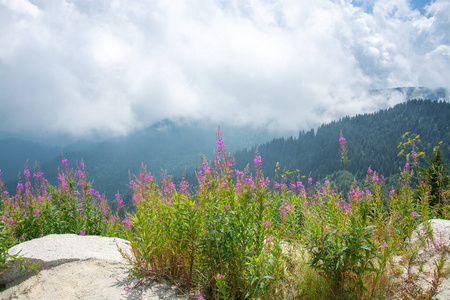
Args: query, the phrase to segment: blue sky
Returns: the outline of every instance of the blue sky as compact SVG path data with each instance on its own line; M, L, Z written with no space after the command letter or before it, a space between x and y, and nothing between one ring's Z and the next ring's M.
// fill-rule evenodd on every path
M368 94L368 90L408 86L443 87L450 89L450 1L368 0L319 0L309 1L287 0L172 0L120 0L102 1L74 0L0 0L0 132L30 133L39 136L58 134L80 137L96 134L107 136L122 135L167 118L208 118L214 121L265 126L280 130L308 129L343 116L369 112L404 101L402 96L387 99Z
M409 1L411 6L411 8L419 10L422 14L426 13L425 7L433 1L421 0L411 0L413 1ZM373 0L354 0L352 1L353 5L360 7L364 7L367 12L371 12L375 1Z

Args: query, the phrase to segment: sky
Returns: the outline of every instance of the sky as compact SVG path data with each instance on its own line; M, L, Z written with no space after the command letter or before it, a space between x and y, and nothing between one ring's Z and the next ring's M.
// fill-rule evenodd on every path
M244 125L266 126L275 130L295 130L308 129L344 116L376 111L381 107L392 106L404 100L401 96L387 98L367 94L369 90L408 86L443 87L450 90L450 0L425 1L393 0L211 0L144 0L80 1L58 0L0 0L0 132L29 133L36 137L63 135L79 138L91 136L114 136L126 134L167 118L195 118Z

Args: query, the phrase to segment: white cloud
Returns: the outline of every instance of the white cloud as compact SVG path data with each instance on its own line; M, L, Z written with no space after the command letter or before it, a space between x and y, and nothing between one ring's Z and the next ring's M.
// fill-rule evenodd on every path
M352 5L351 1L326 0L308 1L282 0L213 1L187 0L165 1L25 1L0 0L0 131L56 132L80 136L93 133L122 134L165 118L178 117L209 118L240 123L266 124L279 129L297 130L327 122L345 115L372 111L386 104L382 99L367 96L368 89L404 86L443 86L450 89L450 48L449 27L450 3L444 0L434 1L425 8L426 15L412 9L408 0L362 1L372 7L371 13Z

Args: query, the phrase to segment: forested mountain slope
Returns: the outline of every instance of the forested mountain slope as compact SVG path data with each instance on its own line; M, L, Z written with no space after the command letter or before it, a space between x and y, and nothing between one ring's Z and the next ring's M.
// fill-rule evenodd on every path
M397 147L402 140L402 135L409 131L411 136L420 135L421 142L417 143L420 151L425 151L427 158L431 155L434 146L443 141L440 149L446 161L450 161L450 103L442 101L420 100L412 100L375 113L348 117L320 126L317 130L303 131L296 137L275 139L258 147L263 160L263 170L266 176L273 177L276 164L278 161L281 169L293 171L299 169L302 175L311 175L315 180L343 169L339 156L340 147L339 142L339 136L341 129L347 142L348 154L347 170L360 179L364 177L369 166L380 174L387 176L399 173L399 168L405 165L405 157L398 157L399 150ZM252 161L255 149L238 151L235 155L237 168L243 169L247 163Z

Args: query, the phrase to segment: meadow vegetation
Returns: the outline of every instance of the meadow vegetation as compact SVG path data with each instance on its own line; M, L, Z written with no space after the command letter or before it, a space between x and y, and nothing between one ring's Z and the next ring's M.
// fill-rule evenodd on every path
M228 152L218 131L215 160L209 163L205 158L196 172L197 185L192 188L184 178L176 183L167 174L158 182L143 166L139 174L130 179L129 184L133 194L133 207L125 207L120 194L116 195L116 211L112 211L106 199L96 191L88 180L83 161L72 170L65 158L59 171L58 186L50 186L37 167L33 173L25 169L14 196L8 194L0 180L2 204L0 230L1 254L0 267L5 268L18 257L8 257L7 249L18 243L50 234L67 233L121 237L130 240L132 248L130 278L137 280L136 286L155 279L175 284L181 292L200 299L383 299L395 296L428 299L436 292L436 288L428 290L408 289L409 280L400 283L390 280L399 273L392 260L394 256L402 256L405 264L411 263L414 255L406 247L409 237L417 226L434 218L450 218L448 175L448 168L440 157L438 146L427 165L423 164L425 154L415 147L417 138L405 134L399 150L406 160L396 187L389 187L390 192L382 193L383 176L369 167L365 183L361 186L353 185L349 191L341 190L326 179L322 182L313 182L312 178L296 172L281 172L278 167L273 178L265 177L262 171L262 159L257 150L252 163L242 170L237 170L232 156ZM344 171L348 153L346 139L341 135L339 141L341 148L340 157ZM436 267L436 287L443 274L444 255L449 249L442 249L442 265Z

